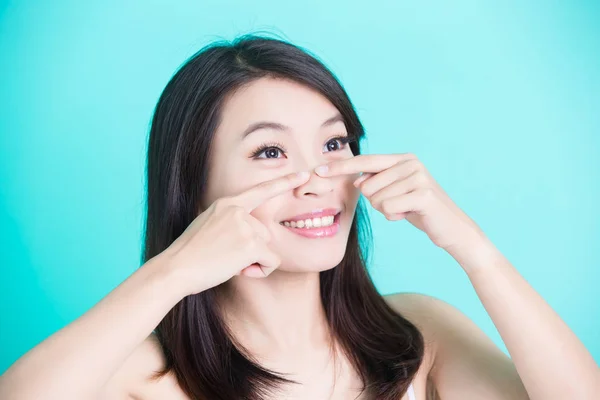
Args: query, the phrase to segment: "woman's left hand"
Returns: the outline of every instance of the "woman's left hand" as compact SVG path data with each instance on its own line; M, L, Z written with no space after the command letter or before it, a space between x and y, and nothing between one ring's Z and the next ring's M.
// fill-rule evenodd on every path
M413 225L427 234L434 244L450 252L460 251L473 245L482 243L485 237L482 231L473 220L466 215L449 197L431 176L425 167L415 155L407 154L359 155L351 158L328 163L325 170L320 167L315 170L318 175L325 177L350 174L364 173L354 183L375 209L379 211L390 221L406 219Z

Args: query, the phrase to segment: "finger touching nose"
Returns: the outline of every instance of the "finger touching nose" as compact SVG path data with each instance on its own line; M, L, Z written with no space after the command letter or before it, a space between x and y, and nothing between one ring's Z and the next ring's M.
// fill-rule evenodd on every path
M334 179L332 178L321 177L314 172L314 170L310 170L310 177L306 182L295 189L296 193L300 195L321 195L326 194L333 191L334 187Z

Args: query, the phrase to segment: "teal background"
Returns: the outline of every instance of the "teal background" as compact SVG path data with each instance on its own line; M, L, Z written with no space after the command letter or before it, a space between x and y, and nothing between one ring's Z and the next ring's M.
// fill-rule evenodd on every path
M145 141L154 104L174 70L189 56L210 41L258 31L273 32L313 51L340 77L368 130L367 153L415 152L440 183L563 318L600 362L600 220L597 208L600 203L600 4L593 1L418 1L347 2L342 0L290 2L246 1L51 1L0 2L0 373L35 344L85 312L138 267L141 241ZM503 350L507 351L460 266L406 221L392 223L373 213L375 249L371 272L381 292L414 291L433 295L452 303L474 320Z

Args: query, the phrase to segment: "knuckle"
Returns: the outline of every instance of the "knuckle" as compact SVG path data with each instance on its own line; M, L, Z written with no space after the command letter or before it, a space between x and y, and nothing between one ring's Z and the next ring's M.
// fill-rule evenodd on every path
M271 233L266 229L264 230L263 231L263 238L267 243L271 242L272 238Z
M241 224L240 225L239 231L242 241L247 245L251 245L251 242L254 242L255 234L254 230L252 228L249 224L245 223Z
M223 198L217 199L214 203L214 209L217 213L221 213L228 209L231 205L231 200L228 196Z
M383 214L387 216L387 215L391 213L391 209L390 202L385 200L382 200L380 204L380 209Z
M423 164L422 163L419 159L415 158L414 158L409 161L415 168L422 168Z
M247 214L243 208L238 206L229 206L229 210L233 214L231 215L239 221L245 220L245 218Z
M388 210L389 207L385 207L387 208L382 208L381 213L382 211L382 213L386 219L391 221L393 219L394 213Z
M252 253L257 250L258 245L257 241L252 237L244 237L242 243L242 247L243 251L250 253Z
M425 174L419 173L415 175L414 179L416 184L420 186L424 186L428 184L428 178Z
M434 199L435 195L434 190L431 188L425 188L421 190L421 200L428 203L432 201Z
M372 205L375 209L381 209L382 204L383 200L381 199L379 195L376 194L370 198L370 201Z
M360 189L364 196L368 198L372 196L373 195L371 185L370 185L363 183L360 188Z
M390 168L393 172L395 177L401 177L405 174L406 166L410 161L401 161L403 160L399 161Z
M288 182L294 181L296 174L291 174L287 173L289 174L284 175L284 179L283 181L287 183Z
M423 170L423 166L421 162L419 160L415 159L412 159L406 163L410 164L409 165L411 172L416 173L414 172L419 172Z
M272 262L274 267L276 268L280 266L282 262L281 258L273 253Z
M276 186L276 181L265 181L258 184L258 189L260 190L267 191L274 187L275 184Z

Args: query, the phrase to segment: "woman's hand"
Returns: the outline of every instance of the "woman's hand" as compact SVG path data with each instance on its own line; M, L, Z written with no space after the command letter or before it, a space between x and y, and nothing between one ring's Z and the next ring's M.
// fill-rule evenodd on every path
M364 173L354 183L373 206L390 221L406 219L413 225L427 234L434 244L450 252L469 246L476 241L480 242L484 235L481 230L449 197L431 176L425 167L414 154L386 154L384 155L359 155L348 159L335 161L314 170L321 176L326 177L338 175Z
M218 285L237 275L260 278L267 276L280 265L280 257L269 248L270 235L266 227L249 213L267 200L305 183L310 174L305 173L292 174L262 183L238 195L218 199L192 221L186 229L169 247L158 255L159 263L167 266L178 278L187 295L194 294Z

